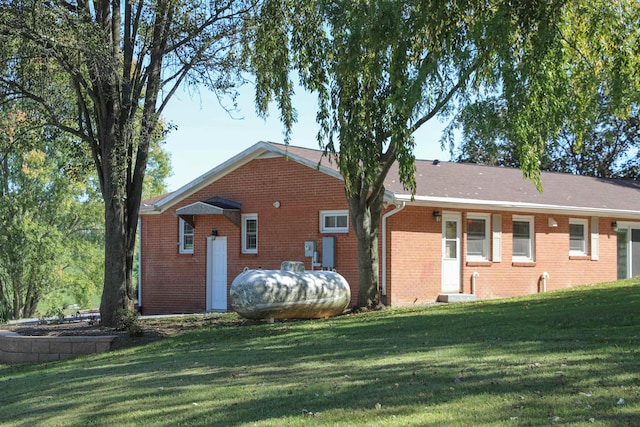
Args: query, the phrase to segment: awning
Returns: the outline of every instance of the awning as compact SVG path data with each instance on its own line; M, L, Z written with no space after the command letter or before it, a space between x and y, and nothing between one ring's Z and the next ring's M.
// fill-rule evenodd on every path
M240 226L240 211L241 203L218 197L213 197L206 200L193 203L177 209L176 212L181 218L195 228L195 215L223 215L226 217L237 226Z

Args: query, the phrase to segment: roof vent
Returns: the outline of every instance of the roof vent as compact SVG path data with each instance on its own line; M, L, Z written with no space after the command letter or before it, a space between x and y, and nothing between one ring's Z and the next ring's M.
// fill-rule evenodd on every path
M434 160L432 164L437 166L437 164L438 166L440 162L437 158L436 160Z

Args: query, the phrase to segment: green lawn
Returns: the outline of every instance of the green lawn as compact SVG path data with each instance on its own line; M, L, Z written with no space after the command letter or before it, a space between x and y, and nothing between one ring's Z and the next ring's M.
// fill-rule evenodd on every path
M315 425L470 426L486 425L525 426L553 425L640 426L640 282L625 281L516 299L410 309L395 309L323 320L211 328L187 332L146 346L53 363L16 366L0 365L0 426L62 425L193 426L311 426Z

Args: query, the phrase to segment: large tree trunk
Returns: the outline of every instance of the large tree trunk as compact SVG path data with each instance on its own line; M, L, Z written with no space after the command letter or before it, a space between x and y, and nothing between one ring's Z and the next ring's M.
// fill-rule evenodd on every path
M100 308L101 323L105 325L113 325L115 321L115 314L120 309L133 309L131 277L127 272L126 228L124 220L125 210L125 203L121 200L112 199L106 203L105 212L105 269L104 284Z
M379 265L379 254L378 247L380 216L382 209L382 198L383 192L377 192L363 196L355 195L348 196L353 226L357 237L357 253L359 289L357 306L361 308L376 308L380 306Z

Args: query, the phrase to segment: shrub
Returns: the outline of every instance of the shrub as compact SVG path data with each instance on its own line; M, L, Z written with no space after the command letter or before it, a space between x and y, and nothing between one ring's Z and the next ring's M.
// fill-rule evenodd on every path
M118 331L127 331L129 336L134 337L143 335L143 330L141 326L138 321L139 319L139 314L137 311L124 309L121 309L116 312L115 317L115 329Z

